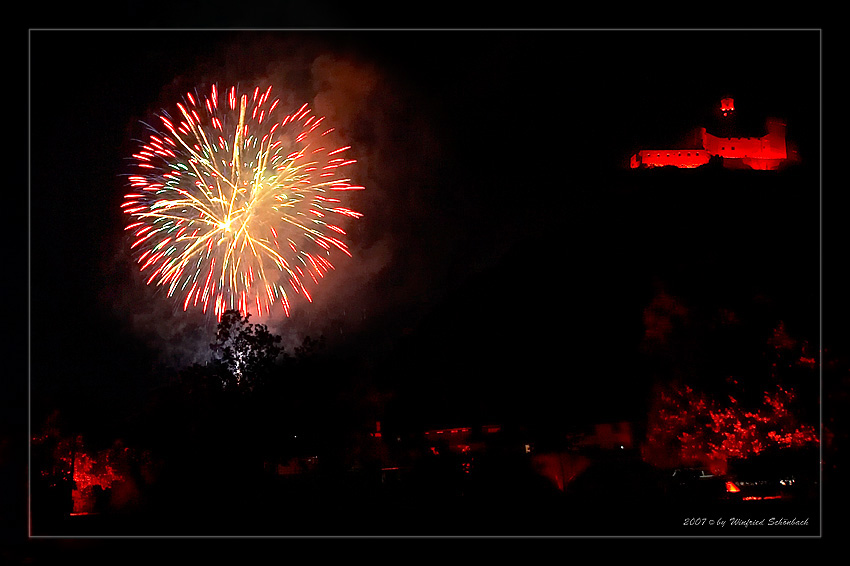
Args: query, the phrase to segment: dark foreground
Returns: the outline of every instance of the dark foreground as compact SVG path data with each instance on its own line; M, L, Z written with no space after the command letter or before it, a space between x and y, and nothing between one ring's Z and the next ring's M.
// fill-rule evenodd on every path
M122 513L109 512L76 516L65 514L33 521L33 535L49 538L80 537L534 537L817 537L821 535L821 504L816 490L792 499L756 501L686 500L664 490L662 485L648 478L632 477L620 484L576 482L563 492L545 482L529 476L526 482L501 485L465 483L417 485L414 479L400 480L383 477L347 477L332 484L329 480L266 478L231 494L208 486L168 495L168 501L152 501L144 508Z
M57 527L55 538L212 537L269 537L274 538L337 537L707 537L817 537L821 535L818 503L767 502L758 504L711 505L690 507L668 504L623 505L608 501L592 506L571 506L567 501L537 502L486 502L461 499L416 505L402 502L349 501L313 503L310 509L282 507L275 512L234 506L204 515L183 511L162 515L144 513L125 516L94 515L65 518Z

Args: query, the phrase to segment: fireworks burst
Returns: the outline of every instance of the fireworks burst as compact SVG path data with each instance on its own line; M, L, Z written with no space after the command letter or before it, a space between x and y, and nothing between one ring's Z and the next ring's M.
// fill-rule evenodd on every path
M290 291L312 301L307 285L317 284L333 266L329 259L332 252L351 255L341 237L346 234L340 222L363 215L342 205L347 191L360 190L343 172L356 161L345 156L351 146L328 146L332 129L305 104L295 112L285 115L278 109L280 99L271 100L271 87L240 93L235 86L220 94L214 84L206 97L187 93L178 107L180 116L175 119L164 112L158 117L161 123L132 156L139 171L130 176L131 193L126 195L121 206L130 219L125 229L133 235L132 249L142 272L146 272L146 283L166 287L168 296L178 297L184 311L192 305L214 313L219 320L225 310L235 309L246 315L249 308L268 314L276 303L290 316Z

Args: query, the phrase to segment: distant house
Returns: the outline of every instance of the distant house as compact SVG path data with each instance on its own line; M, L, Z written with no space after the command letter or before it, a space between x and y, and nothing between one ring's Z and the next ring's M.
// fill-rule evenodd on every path
M293 457L283 462L278 462L268 461L264 462L264 469L266 473L281 476L298 476L315 470L319 461L318 456L307 456Z
M433 453L437 454L440 449L445 449L455 452L466 452L470 450L470 438L472 430L470 427L455 427L457 428L434 429L425 431L424 436L429 448Z
M424 438L429 450L437 455L441 449L456 453L482 452L486 450L493 437L503 429L500 425L483 425L474 427L465 426L460 427L433 429L424 432Z

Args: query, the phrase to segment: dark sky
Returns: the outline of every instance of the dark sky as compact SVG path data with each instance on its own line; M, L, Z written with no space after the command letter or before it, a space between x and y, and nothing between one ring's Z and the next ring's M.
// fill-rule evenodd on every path
M335 348L357 355L388 376L384 382L409 392L464 390L468 396L551 407L555 398L593 397L589 411L597 410L602 391L621 390L620 407L644 391L634 363L642 334L642 312L661 285L698 304L746 302L765 294L804 328L817 328L818 185L820 68L818 31L226 31L30 31L30 299L32 403L40 407L71 398L128 406L175 369L206 357L212 326L144 285L129 258L119 206L126 191L123 177L140 123L198 84L274 84L276 90L334 117L358 157L357 175L368 190L356 195L353 207L365 214L349 231L354 259L343 258L325 285L316 288L314 305L296 304L291 319L263 320L291 346L307 335L327 334ZM708 123L721 97L729 95L756 130L766 116L782 116L804 159L803 183L775 200L740 193L744 187L688 186L690 176L653 188L627 170L629 155L644 146L674 146L692 129Z

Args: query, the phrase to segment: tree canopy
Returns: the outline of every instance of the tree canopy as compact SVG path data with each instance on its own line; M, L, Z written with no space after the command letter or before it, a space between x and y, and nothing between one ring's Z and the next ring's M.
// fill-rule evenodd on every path
M281 336L272 334L265 325L249 323L250 313L243 316L237 311L226 311L220 320L214 342L209 345L212 353L211 365L224 390L252 390L270 378L273 374L276 362L284 349L280 346Z

